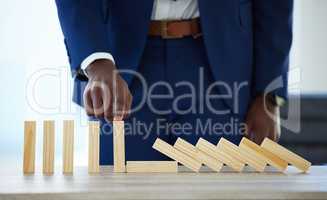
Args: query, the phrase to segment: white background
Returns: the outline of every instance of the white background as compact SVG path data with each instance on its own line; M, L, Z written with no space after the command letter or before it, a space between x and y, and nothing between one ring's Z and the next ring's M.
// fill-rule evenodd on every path
M2 0L0 8L0 88L1 95L0 102L0 164L9 160L20 163L22 159L23 121L27 119L38 120L38 134L42 130L41 122L45 119L56 120L57 133L56 138L56 165L61 165L61 128L63 119L74 119L76 123L76 164L85 165L87 161L87 139L85 123L86 119L85 114L75 106L71 104L70 86L71 82L63 39L56 13L55 1L35 0ZM327 36L327 0L295 0L295 13L294 46L292 54L292 68L300 69L301 74L294 74L290 76L295 80L301 79L296 85L300 86L302 93L314 93L322 94L327 93ZM35 93L30 93L27 89L28 81L34 74L46 69L54 75L42 77L35 86ZM46 115L32 109L27 101L35 98L42 107L54 108L55 115ZM42 137L38 137L37 144L37 157L40 161L42 149Z

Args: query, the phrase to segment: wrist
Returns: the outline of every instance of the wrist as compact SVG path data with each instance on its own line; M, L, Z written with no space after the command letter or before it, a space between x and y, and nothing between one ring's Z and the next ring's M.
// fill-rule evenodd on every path
M85 70L86 73L88 77L90 77L94 76L98 74L109 74L113 71L117 69L116 68L114 64L111 60L105 59L98 59L100 60L96 60L89 65Z

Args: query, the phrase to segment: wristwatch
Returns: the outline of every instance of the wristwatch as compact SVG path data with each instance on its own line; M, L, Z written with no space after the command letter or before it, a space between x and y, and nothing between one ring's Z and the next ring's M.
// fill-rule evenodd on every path
M274 94L268 94L266 97L267 101L273 105L276 106L281 107L285 105L286 101L284 98Z

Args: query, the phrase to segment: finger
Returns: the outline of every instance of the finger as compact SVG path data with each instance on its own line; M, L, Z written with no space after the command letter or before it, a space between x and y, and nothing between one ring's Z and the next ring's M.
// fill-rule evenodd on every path
M113 97L111 92L109 88L103 88L103 102L104 112L104 116L107 121L107 122L111 122L113 119Z
M96 87L92 89L91 98L92 98L94 114L97 118L100 118L104 116L103 101L102 97L102 93L101 88L97 87Z
M129 117L131 109L132 103L132 96L128 93L130 92L127 92L126 97L127 97L124 110L124 114L123 118L125 119Z
M260 145L265 137L269 135L269 128L265 127L257 127L255 130L254 142L259 145Z
M125 106L126 98L126 94L122 89L121 91L117 91L117 95L114 96L114 120L120 121L123 120Z
M86 89L83 96L84 102L84 106L86 113L88 116L92 116L94 115L93 104L90 91L89 89Z

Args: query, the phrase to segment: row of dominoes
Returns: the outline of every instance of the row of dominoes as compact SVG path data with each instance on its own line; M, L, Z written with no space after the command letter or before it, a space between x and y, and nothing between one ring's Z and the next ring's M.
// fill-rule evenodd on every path
M244 137L238 146L223 138L215 145L201 138L200 138L195 146L180 138L179 137L173 146L158 138L153 145L153 148L176 161L127 161L125 164L125 146L124 121L113 121L113 144L114 166L114 172L177 172L179 163L196 172L200 170L201 166L205 165L214 171L219 172L224 164L230 167L236 171L240 172L246 164L260 172L264 171L267 164L271 165L281 171L285 170L289 163L303 171L307 171L311 165L311 163L276 143L266 138L260 146L245 138ZM43 174L52 174L54 171L55 130L54 121L44 121L43 126ZM34 173L35 169L36 121L26 121L24 129L24 173ZM74 121L66 120L63 124L63 173L68 174L73 173L73 162L74 158L73 154L74 146ZM100 127L99 122L89 121L89 148L88 167L89 173L98 173L100 169L99 162L99 137Z
M304 172L308 171L311 165L310 162L290 151L278 144L267 138L262 143L260 146L244 137L238 146L223 138L220 139L217 145L211 143L202 138L200 138L195 146L180 138L179 137L173 146L158 138L154 143L153 148L195 172L199 172L202 165L205 165L214 171L219 172L224 164L228 166L237 172L241 172L246 164L259 172L263 172L268 163L269 164L281 172L285 171L290 163L300 170Z
M49 175L54 174L55 138L55 121L44 121L43 124L43 173ZM36 136L36 121L26 121L24 124L24 149L23 168L23 172L26 174L35 173L35 158ZM63 173L68 174L73 173L74 159L74 121L70 120L65 120L63 124ZM90 173L95 173L99 171L99 131L100 129L99 122L91 121L89 123L89 151L88 164Z

